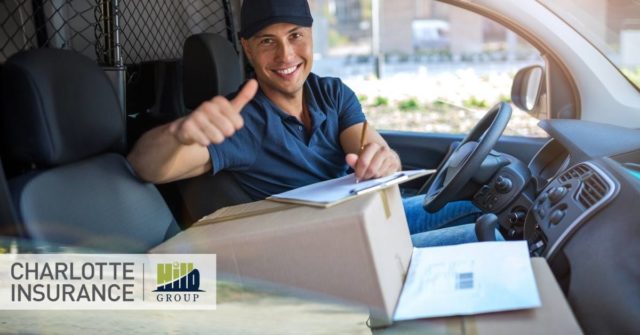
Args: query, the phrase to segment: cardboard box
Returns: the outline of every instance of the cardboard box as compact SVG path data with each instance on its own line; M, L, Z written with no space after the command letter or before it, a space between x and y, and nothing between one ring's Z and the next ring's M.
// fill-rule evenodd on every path
M542 304L541 308L501 312L467 316L446 317L397 322L388 328L372 330L374 335L408 334L421 333L427 334L470 335L499 335L503 334L507 335L516 334L520 335L559 334L583 334L570 308L547 263L544 258L532 258L532 266Z
M398 185L375 193L363 195L354 199L326 209L264 201L226 208L204 218L192 227L153 249L151 253L217 253L219 279L225 280L252 279L275 283L298 290L305 290L368 306L371 311L371 326L390 325L394 309L401 291L412 253L412 246Z
M217 253L219 280L246 281L252 284L253 280L266 281L290 288L297 296L303 290L330 296L368 306L371 312L370 326L375 327L389 325L401 291L412 253L412 246L398 187L394 186L383 191L365 195L327 209L265 201L224 208L202 219L192 227L153 249L152 253ZM387 328L374 329L373 334L395 334L418 333L441 334L582 334L580 329L564 296L544 259L532 257L532 265L542 304L541 308L458 317L446 317L398 322Z

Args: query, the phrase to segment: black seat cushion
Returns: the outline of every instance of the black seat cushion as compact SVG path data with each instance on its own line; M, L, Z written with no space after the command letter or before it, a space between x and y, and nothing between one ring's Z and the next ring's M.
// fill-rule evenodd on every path
M178 189L184 202L184 211L185 219L188 223L192 223L212 213L221 208L249 202L254 200L240 187L232 172L226 171L222 171L214 175L208 174L189 179L178 181Z

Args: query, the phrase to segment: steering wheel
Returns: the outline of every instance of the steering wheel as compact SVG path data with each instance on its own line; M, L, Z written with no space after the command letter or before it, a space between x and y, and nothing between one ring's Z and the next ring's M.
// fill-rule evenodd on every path
M511 116L512 110L509 104L500 102L489 110L453 152L436 173L427 191L424 201L423 206L426 211L433 213L439 210L449 202L455 200L457 195L469 181L496 144L507 125Z

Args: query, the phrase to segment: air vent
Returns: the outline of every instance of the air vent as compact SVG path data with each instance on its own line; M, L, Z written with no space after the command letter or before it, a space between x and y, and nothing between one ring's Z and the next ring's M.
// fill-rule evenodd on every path
M548 259L552 259L557 251L578 228L585 222L587 217L599 209L608 201L612 198L617 191L618 186L611 176L601 170L597 165L590 162L585 162L577 165L571 168L558 177L557 181L562 182L562 185L566 184L576 191L572 195L572 200L576 201L568 207L578 210L581 205L585 209L569 225L560 235L555 241L550 240L550 246L544 255Z
M585 209L588 209L599 201L607 194L609 187L605 182L599 175L594 172L584 179L582 186L579 190L577 196L577 200L583 205Z
M573 167L569 170L564 173L558 178L561 183L565 183L573 179L582 179L582 177L588 174L592 173L592 171L588 166L584 165L581 164Z
M579 164L568 170L559 177L559 182L563 184L568 183L573 180L580 180L578 191L576 192L575 199L586 209L588 209L599 201L606 195L609 190L609 186L599 174L588 165L584 164Z

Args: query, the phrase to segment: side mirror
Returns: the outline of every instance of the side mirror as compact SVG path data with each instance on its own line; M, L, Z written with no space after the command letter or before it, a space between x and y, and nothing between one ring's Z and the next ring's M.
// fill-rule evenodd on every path
M514 78L512 86L511 97L513 104L520 109L528 112L539 118L536 114L541 109L538 102L544 93L544 71L542 67L538 65L532 65L524 68L518 71Z

